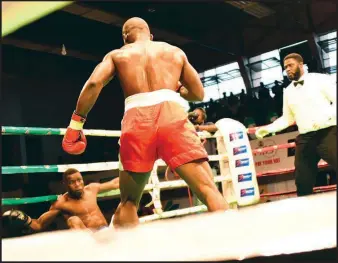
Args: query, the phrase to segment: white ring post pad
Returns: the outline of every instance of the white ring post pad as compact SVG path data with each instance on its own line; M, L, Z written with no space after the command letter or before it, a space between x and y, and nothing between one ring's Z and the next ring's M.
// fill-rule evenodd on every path
M228 157L229 167L232 179L233 187L238 205L243 206L251 205L260 201L260 195L256 175L255 167L251 148L245 126L241 123L232 119L224 118L214 123L224 138L220 142L224 142Z

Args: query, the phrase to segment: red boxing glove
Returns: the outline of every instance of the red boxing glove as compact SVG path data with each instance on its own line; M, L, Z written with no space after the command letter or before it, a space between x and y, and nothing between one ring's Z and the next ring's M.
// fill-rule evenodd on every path
M85 150L87 143L86 137L85 136L82 130L84 124L86 120L84 117L78 115L74 112L72 116L71 121L67 129L62 142L62 147L64 151L70 154L77 155L82 154Z

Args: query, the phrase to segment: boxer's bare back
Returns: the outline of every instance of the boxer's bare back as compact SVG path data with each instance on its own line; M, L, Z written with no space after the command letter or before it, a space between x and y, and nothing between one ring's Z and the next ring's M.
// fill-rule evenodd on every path
M118 50L111 52L110 57L113 61L122 87L125 95L125 97L139 93L149 92L165 88L167 89L176 90L178 79L179 81L184 61L184 54L180 49L163 42L154 42L149 40L130 44L127 45Z
M181 82L185 88L181 96L187 100L192 101L201 101L204 96L204 89L197 72L189 62L185 53L179 48L164 42L153 41L147 24L144 20L137 18L132 18L125 23L123 27L123 38L125 45L108 53L103 60L94 70L92 74L85 84L82 90L93 90L93 92L81 92L78 101L75 112L81 116L86 116L93 106L103 87L116 75L120 81L125 97L140 93L155 91L161 89L168 89L176 91L178 87L178 83ZM135 34L135 30L139 32Z

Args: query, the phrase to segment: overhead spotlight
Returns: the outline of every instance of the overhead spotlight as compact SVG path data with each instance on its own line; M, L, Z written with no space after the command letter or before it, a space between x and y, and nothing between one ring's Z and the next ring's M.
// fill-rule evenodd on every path
M66 54L67 56L67 52L64 44L62 44L61 54L65 56Z

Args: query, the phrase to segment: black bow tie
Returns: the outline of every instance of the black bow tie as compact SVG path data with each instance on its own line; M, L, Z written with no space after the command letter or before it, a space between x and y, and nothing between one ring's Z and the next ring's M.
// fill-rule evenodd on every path
M299 80L301 81L294 81L294 86L296 87L298 84L303 85L304 84L304 80Z

